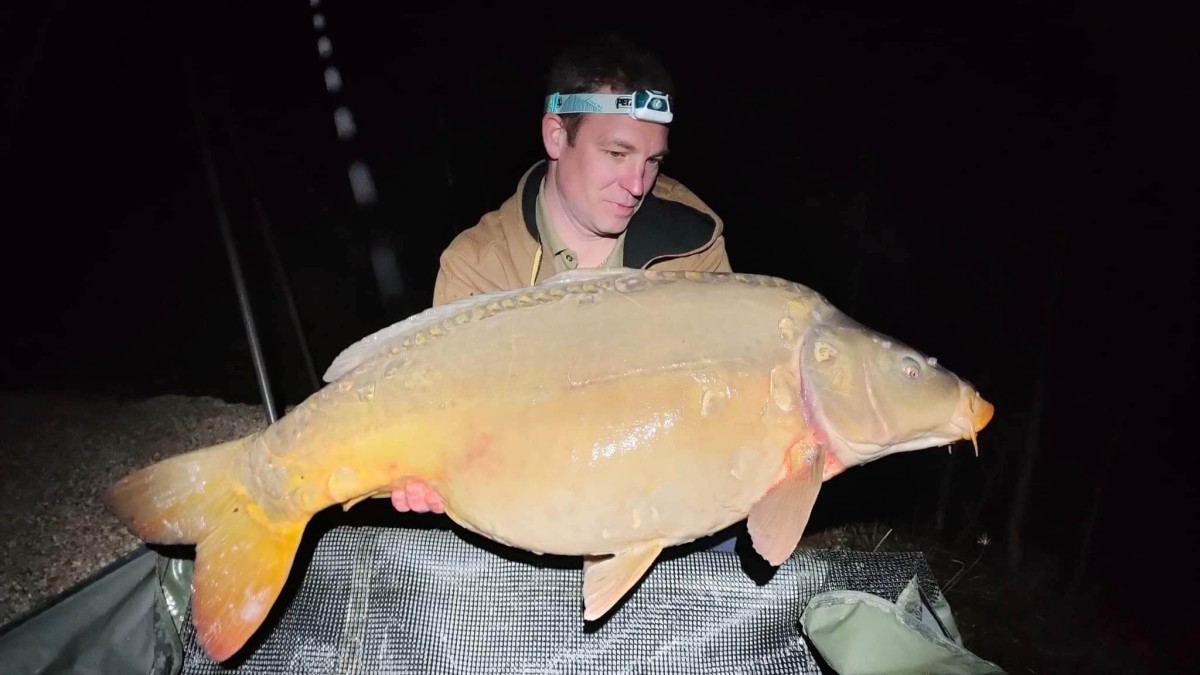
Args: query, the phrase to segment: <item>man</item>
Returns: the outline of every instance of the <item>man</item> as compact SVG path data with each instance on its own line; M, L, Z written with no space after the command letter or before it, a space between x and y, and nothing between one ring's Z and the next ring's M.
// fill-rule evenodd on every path
M434 306L479 293L522 288L568 269L626 267L694 271L731 271L724 243L722 220L689 189L658 171L668 149L669 105L655 105L655 93L636 96L635 92L672 92L672 82L659 60L617 38L608 37L563 53L551 68L541 132L548 159L537 163L520 179L516 191L498 210L485 214L478 224L458 235L442 254L434 292ZM399 511L444 512L441 500L424 482L415 481L393 491L393 504ZM591 110L608 105L609 110L593 113L562 112L573 107ZM566 97L571 94L601 94L581 100Z
M484 215L478 224L457 236L442 254L432 302L437 305L476 293L525 287L566 269L626 266L699 271L730 271L720 217L687 188L658 171L668 151L668 125L632 117L628 108L616 108L611 115L545 112L540 130L548 159L537 162L519 181L516 192L497 210ZM583 93L628 94L643 90L672 91L672 81L656 58L612 37L565 52L554 64L548 81L547 102L563 95Z

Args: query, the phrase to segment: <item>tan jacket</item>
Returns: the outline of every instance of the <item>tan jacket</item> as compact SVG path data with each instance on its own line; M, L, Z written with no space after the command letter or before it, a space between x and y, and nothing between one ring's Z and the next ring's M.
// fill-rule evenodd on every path
M522 288L552 276L555 270L548 251L541 254L535 214L538 189L548 166L543 159L529 169L519 182L516 192L495 211L485 214L478 224L460 233L442 253L434 290L433 306L441 305L463 297L485 292ZM632 218L625 237L623 264L628 267L691 271L731 271L724 240L722 220L688 188L664 175L660 175L651 194Z

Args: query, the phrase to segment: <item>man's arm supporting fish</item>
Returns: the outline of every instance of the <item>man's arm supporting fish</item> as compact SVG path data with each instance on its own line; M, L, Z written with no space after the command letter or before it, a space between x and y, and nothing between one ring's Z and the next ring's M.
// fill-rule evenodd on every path
M212 658L225 661L247 642L277 598L308 520L324 508L400 493L444 511L455 523L494 540L530 551L583 557L583 620L603 617L649 569L664 548L694 540L745 519L755 550L774 566L789 558L803 534L822 482L845 470L891 453L940 446L977 436L994 412L970 384L909 347L861 326L810 289L781 279L743 274L677 273L622 269L569 271L531 288L477 296L437 307L366 337L340 354L325 376L329 384L262 432L156 463L121 480L109 492L109 506L130 530L149 543L196 544L193 616L200 642Z

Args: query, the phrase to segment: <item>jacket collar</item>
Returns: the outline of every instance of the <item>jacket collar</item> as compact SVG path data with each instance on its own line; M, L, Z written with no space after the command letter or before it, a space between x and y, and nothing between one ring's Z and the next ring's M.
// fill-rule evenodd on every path
M624 247L624 266L640 269L657 258L688 254L709 244L718 233L718 224L712 216L682 203L662 198L652 192L644 197L642 206L632 217L626 233ZM541 160L531 168L524 179L520 200L522 220L529 235L540 245L540 239L536 223L537 195L548 168L547 160Z

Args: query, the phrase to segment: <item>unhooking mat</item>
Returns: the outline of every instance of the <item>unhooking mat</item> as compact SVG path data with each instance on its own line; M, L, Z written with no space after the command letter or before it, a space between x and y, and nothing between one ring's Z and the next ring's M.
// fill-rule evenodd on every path
M580 566L515 560L469 543L453 531L340 526L325 533L302 571L302 582L290 598L286 593L248 647L224 665L211 662L196 642L189 611L182 622L183 672L192 675L236 673L437 673L482 675L489 673L858 673L881 672L996 673L1002 670L963 649L953 619L922 554L799 550L768 579L753 579L738 553L704 550L660 559L614 611L595 625L582 622Z

